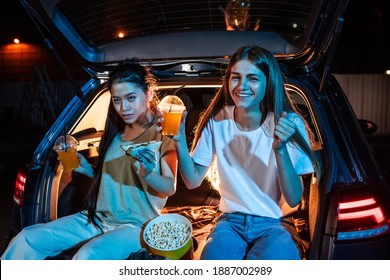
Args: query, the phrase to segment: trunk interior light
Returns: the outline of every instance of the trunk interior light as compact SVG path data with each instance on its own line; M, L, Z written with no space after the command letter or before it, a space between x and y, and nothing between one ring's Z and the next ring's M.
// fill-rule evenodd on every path
M338 229L337 240L347 240L369 238L383 234L389 231L389 227L385 213L373 196L358 199L339 202L338 209L338 222L337 227Z
M26 179L26 175L24 172L20 171L19 170L15 184L13 199L16 204L21 207L23 202L23 198L24 190Z

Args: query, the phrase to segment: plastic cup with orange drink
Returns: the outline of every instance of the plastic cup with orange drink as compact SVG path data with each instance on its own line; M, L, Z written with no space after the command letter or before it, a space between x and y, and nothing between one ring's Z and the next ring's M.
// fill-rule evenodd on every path
M62 135L55 140L54 148L52 148L56 151L59 158L63 166L64 170L68 171L77 168L79 164L79 160L77 156L77 148L78 142L75 138L70 135Z
M161 125L162 129L161 131L162 135L173 136L178 135L179 130L181 121L182 115L186 108L184 104L180 98L174 95L168 95L163 98L158 106L160 110L163 114L164 120Z

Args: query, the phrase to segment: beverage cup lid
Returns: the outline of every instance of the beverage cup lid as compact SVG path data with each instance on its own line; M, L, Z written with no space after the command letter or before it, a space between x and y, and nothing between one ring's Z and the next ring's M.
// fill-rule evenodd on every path
M183 112L186 108L183 102L178 96L172 95L166 95L161 101L158 106L161 111L166 112L166 111L173 112Z
M77 146L78 145L78 141L72 136L70 135L62 135L58 137L55 142L54 145L53 149L58 150L64 150L69 148L73 148ZM66 136L66 138L64 137Z

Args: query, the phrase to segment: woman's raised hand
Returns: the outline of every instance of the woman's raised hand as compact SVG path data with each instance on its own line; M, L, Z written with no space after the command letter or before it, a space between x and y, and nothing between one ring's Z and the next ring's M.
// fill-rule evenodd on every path
M275 126L274 137L274 141L272 147L275 150L282 149L280 148L285 147L286 144L294 134L296 131L296 126L293 120L289 120L287 117L287 112L284 111Z
M187 111L184 111L181 118L181 121L178 135L172 136L167 136L175 141L179 141L182 136L183 138L183 135L185 139L185 122L187 114ZM157 131L161 133L162 129L162 123L164 120L163 112L160 111L160 109L157 109L156 114L156 118L155 122L157 127Z

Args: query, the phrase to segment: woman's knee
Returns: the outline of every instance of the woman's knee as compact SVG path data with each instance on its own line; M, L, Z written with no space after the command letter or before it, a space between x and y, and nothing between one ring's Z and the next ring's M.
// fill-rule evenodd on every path
M204 260L233 260L238 259L242 260L246 252L247 247L247 243L235 232L226 228L212 233L209 237L205 246L202 251L200 258Z
M300 259L299 251L296 245L291 236L289 232L280 232L279 234L275 234L263 237L261 237L253 243L253 245L248 252L246 259L251 260L296 260Z
M15 236L14 241L15 242L25 242L29 244L35 244L40 242L44 240L46 241L50 240L50 235L48 231L44 230L42 224L36 224L31 226L30 226L23 229Z

